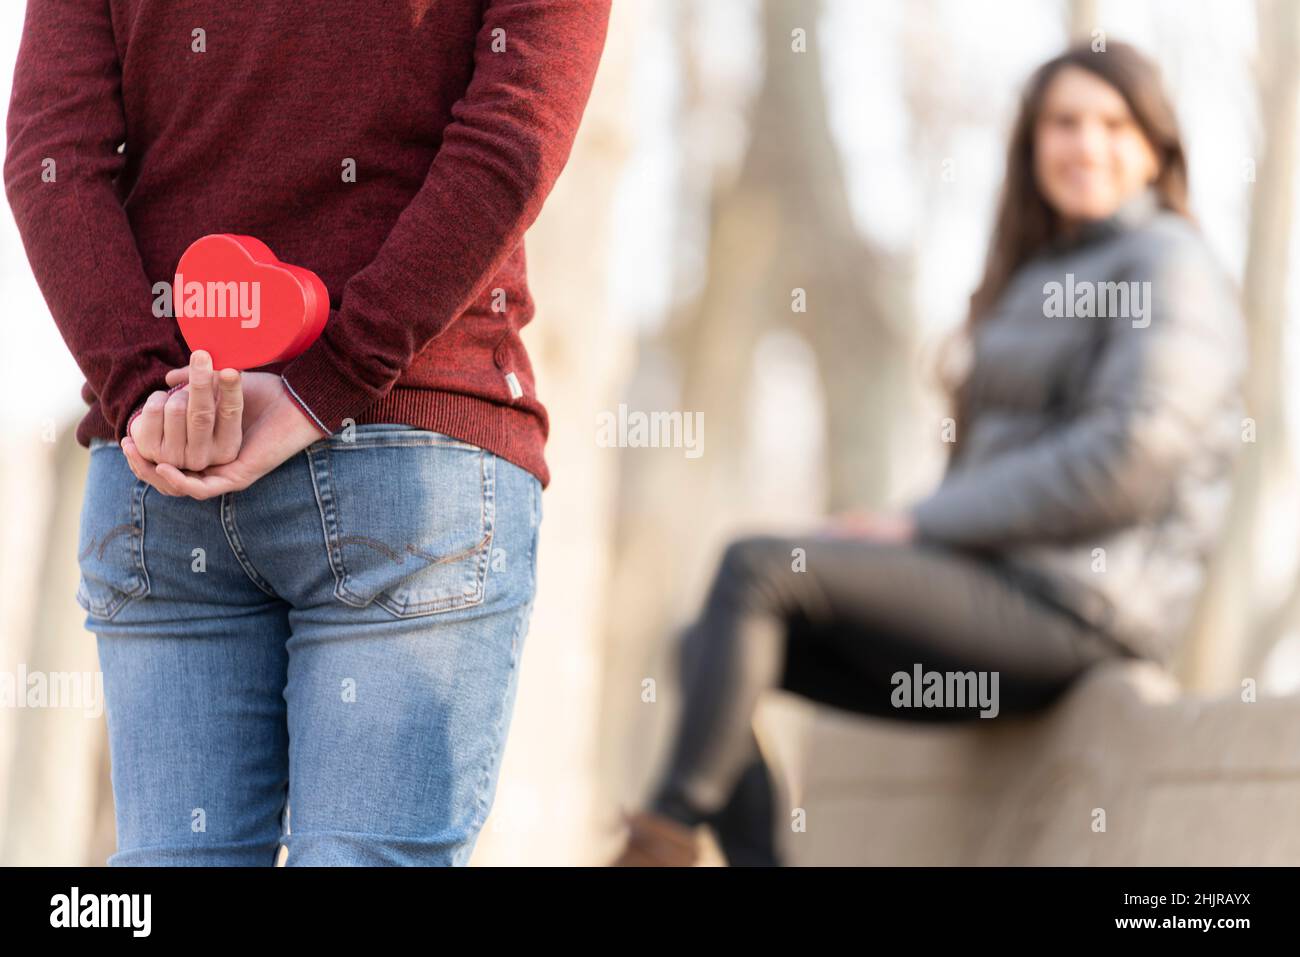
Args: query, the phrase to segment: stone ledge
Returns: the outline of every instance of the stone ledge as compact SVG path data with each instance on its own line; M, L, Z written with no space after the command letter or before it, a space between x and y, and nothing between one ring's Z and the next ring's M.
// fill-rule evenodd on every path
M1115 663L1095 668L1050 709L1036 717L1008 717L941 726L874 720L780 695L760 710L759 731L765 750L789 787L787 806L806 808L807 832L783 834L786 857L794 865L1300 865L1300 695L1245 703L1236 697L1212 698L1180 694L1172 677L1150 663ZM1105 813L1105 832L1093 831L1097 808Z

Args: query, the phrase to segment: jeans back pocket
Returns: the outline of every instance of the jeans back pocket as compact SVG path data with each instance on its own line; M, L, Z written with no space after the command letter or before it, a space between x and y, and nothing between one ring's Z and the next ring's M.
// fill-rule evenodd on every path
M484 597L494 524L495 456L478 447L435 432L405 428L358 428L351 437L330 436L307 449L337 599L356 608L376 604L398 618L421 616L480 604Z
M79 605L93 617L105 620L113 619L128 602L148 594L150 586L144 559L144 540L145 522L144 499L148 486L132 474L122 451L112 443L97 443L92 446L79 528L78 561L80 575L76 596Z

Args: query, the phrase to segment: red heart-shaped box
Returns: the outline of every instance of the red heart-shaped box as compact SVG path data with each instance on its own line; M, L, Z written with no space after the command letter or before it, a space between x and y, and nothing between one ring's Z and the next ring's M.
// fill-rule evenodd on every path
M173 287L173 308L183 336L191 350L202 349L210 352L214 368L249 369L294 358L309 347L322 332L329 314L328 290L318 276L309 270L279 261L267 245L254 237L231 234L208 234L193 242L180 258Z

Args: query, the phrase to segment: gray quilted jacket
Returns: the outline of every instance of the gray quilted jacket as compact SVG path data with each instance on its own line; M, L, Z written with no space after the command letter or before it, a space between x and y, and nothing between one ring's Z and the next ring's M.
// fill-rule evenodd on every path
M1051 600L1115 638L1138 655L1167 663L1189 623L1228 506L1233 459L1244 438L1240 389L1246 361L1245 331L1232 285L1192 224L1160 207L1149 189L1130 201L1112 218L1094 224L1023 266L975 334L965 433L939 487L913 509L920 540L987 552Z

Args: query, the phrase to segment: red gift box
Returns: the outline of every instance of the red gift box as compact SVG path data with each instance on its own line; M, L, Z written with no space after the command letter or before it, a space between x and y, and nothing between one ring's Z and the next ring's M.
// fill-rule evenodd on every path
M320 278L310 270L279 261L267 245L254 237L231 234L208 234L193 242L180 257L173 286L173 309L184 339L191 351L201 349L210 352L214 368L250 369L291 359L303 352L319 337L329 315L329 293Z

